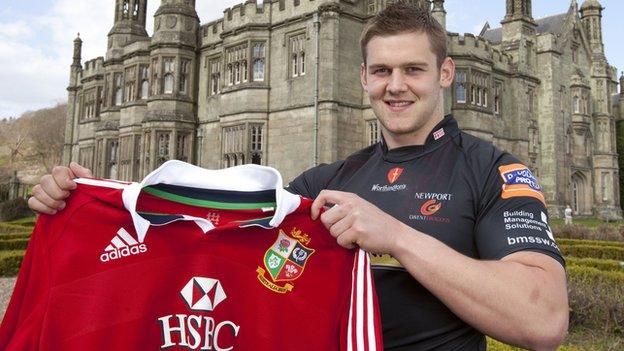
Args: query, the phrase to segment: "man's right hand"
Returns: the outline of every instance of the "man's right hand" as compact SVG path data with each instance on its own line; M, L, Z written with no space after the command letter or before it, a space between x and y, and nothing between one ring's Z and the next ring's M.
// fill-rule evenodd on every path
M28 201L29 208L34 211L47 214L54 214L66 207L63 200L69 196L71 190L75 189L77 185L72 179L83 177L92 178L93 176L90 170L81 166L73 161L69 167L59 166L54 167L51 173L43 176L40 181L32 190L32 195Z

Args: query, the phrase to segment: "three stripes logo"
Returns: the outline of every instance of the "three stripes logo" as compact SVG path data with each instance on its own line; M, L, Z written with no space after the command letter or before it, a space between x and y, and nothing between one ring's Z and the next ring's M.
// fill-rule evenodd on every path
M124 228L120 228L115 236L111 241L111 243L105 248L104 253L100 255L100 260L103 262L107 262L121 258L146 252L147 248L146 244L140 243L129 234Z

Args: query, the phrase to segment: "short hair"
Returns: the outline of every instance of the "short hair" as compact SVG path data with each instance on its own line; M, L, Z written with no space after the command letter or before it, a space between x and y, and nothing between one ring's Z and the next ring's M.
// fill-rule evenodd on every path
M419 5L412 5L401 2L397 2L389 5L383 10L373 17L366 25L360 37L360 43L363 59L366 63L367 45L374 36L387 36L409 32L420 33L425 33L429 40L432 51L436 56L439 69L447 56L446 30L431 14L429 8Z

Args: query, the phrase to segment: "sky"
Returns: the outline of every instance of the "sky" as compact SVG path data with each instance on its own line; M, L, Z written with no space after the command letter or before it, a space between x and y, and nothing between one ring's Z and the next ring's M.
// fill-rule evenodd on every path
M27 111L53 106L66 100L70 66L72 61L73 41L79 32L83 41L82 56L83 61L105 55L107 34L113 24L114 0L0 0L0 83L0 118L17 117ZM447 29L453 32L478 34L486 21L493 27L498 27L505 13L505 0L445 0L447 15ZM607 59L620 70L624 70L624 47L618 37L624 33L624 22L621 17L624 13L624 0L599 0L606 9L603 13L603 32ZM223 10L246 0L197 0L196 8L202 24L223 17ZM566 12L572 0L533 0L533 14L535 19ZM153 31L153 15L160 1L148 0L148 13L147 30L150 35Z

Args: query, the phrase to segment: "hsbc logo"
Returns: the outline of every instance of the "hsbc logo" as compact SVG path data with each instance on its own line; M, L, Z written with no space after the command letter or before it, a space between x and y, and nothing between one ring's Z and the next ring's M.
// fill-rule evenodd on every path
M219 281L215 279L202 277L192 277L181 291L181 295L190 310L209 311L213 311L215 307L227 297Z
M235 344L241 325L229 320L217 320L205 312L213 312L217 306L226 300L227 296L223 287L218 279L206 277L192 277L181 290L180 294L188 309L199 312L201 314L189 314L177 313L158 318L161 327L163 343L160 348L165 349L176 346L190 350L204 350L227 351L236 350Z

